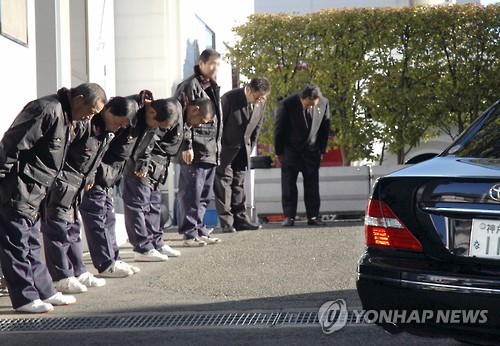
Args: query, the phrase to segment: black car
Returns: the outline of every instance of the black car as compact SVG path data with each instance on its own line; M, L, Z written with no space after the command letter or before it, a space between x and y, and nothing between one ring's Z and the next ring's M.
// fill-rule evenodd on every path
M373 310L372 316L382 316L374 321L393 334L404 331L420 335L450 337L467 342L482 344L500 344L500 105L499 100L468 127L450 147L437 157L380 178L375 184L365 217L366 250L358 262L357 288L364 310ZM408 318L413 311L418 318ZM393 316L387 317L390 311L396 311Z

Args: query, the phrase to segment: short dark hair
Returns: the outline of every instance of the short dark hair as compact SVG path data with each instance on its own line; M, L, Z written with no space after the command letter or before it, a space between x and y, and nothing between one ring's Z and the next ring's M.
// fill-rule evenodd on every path
M136 102L121 96L117 96L110 99L106 105L106 108L114 115L120 117L126 117L131 123L138 110L138 106Z
M75 97L81 95L84 97L84 103L89 105L94 104L99 101L105 104L107 103L107 97L105 92L103 88L99 85L95 83L85 83L71 89L71 93L72 97Z
M199 107L200 111L200 115L204 117L211 115L212 119L215 115L215 107L211 99L207 98L200 98L192 100L188 104L188 105L195 106Z
M179 118L182 114L182 106L176 98L172 97L171 98L155 100L151 102L151 105L157 114L155 118L158 122L168 121L169 123L173 123L177 122Z
M301 90L300 97L302 99L310 99L315 100L321 97L322 95L320 88L316 85L306 85L302 91Z
M200 55L199 60L203 62L204 63L208 62L210 59L211 58L219 59L222 56L214 49L205 49Z
M271 89L271 85L268 79L264 77L258 77L251 79L248 85L249 88L254 92L260 92L265 94L269 93Z

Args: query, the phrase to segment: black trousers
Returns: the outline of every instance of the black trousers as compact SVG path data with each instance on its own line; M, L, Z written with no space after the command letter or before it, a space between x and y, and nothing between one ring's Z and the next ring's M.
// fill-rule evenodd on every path
M140 180L124 176L122 180L123 191L122 195L124 206L125 227L130 241L136 252L143 253L153 249L161 249L164 245L163 236L163 232L160 226L161 200L161 193L158 189L154 189L142 183Z
M17 308L38 299L44 300L58 293L53 286L52 279L46 266L40 259L41 254L40 233L39 229L35 223L27 218L22 216L9 206L4 205L0 207L0 261L7 285L13 308Z
M181 164L178 190L178 208L177 212L178 228L179 233L184 235L184 239L192 239L201 236L208 236L208 230L203 220L208 205L213 196L213 187L216 169L215 165L203 163L194 163L190 165Z
M244 189L246 166L246 149L243 147L230 165L226 167L217 166L214 185L215 201L221 225L222 228L227 225L232 226L237 226L249 222L246 212L246 197Z
M61 220L47 215L41 219L41 231L43 235L46 263L53 280L57 281L71 277L76 277L88 271L84 263L82 242L80 235L80 222L76 218L74 223Z
M112 196L110 195L111 191L105 191L95 186L90 190L85 192L80 207L80 212L84 226L91 257L94 266L100 273L104 271L115 261L120 259L118 246L116 240L115 226L116 220Z
M285 150L282 159L281 175L282 201L284 216L295 219L297 210L298 197L297 180L300 171L303 177L304 201L306 209L307 217L311 218L319 216L320 204L319 181L319 171L321 160L321 153L318 151L292 152Z

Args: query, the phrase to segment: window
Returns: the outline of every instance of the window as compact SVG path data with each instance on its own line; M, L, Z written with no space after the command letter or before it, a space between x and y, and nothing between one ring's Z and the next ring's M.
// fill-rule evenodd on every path
M28 45L27 0L0 0L0 34L22 45L26 46Z
M467 135L444 154L459 157L495 159L500 159L500 104L497 104L496 107L489 111L487 114L480 118L476 126L472 127Z
M200 17L196 16L196 18L198 21L200 25L200 32L198 36L200 50L202 51L206 49L216 49L215 34L215 33Z

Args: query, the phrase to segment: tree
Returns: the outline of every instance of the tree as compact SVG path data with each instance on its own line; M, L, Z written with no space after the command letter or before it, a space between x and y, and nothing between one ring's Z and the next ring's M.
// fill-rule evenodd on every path
M433 106L437 75L429 66L430 57L427 51L427 45L430 33L426 28L426 18L427 8L406 7L400 9L380 10L376 18L376 25L381 25L385 29L380 34L378 44L373 53L376 61L375 66L375 72L372 76L368 85L367 101L370 106L370 111L373 118L381 126L380 137L381 141L388 146L389 151L397 155L397 161L400 165L405 162L405 157L412 148L418 145L420 141L429 135L429 131L436 122L437 114Z
M307 15L267 14L250 16L247 23L234 29L239 38L234 47L229 47L231 59L241 74L248 77L263 75L270 79L273 89L268 105L260 143L271 145L273 141L274 110L281 99L299 90L307 83L318 84L329 101L332 111L332 129L335 133L335 143L340 147L344 165L349 165L355 159L374 159L373 145L376 140L381 142L397 155L399 163L403 163L410 149L442 131L454 136L453 129L461 131L500 96L499 60L500 50L499 39L500 5L485 6L469 5L456 6L414 7L378 9L329 10Z
M366 116L363 100L363 94L370 76L373 72L373 60L368 53L374 48L373 21L374 11L369 9L359 9L357 10L330 10L310 15L310 24L307 28L308 35L316 48L312 52L308 61L309 65L317 66L315 77L324 94L330 100L332 115L332 126L336 134L335 141L339 146L343 157L343 165L348 166L354 160L373 157L373 144L376 137L377 128L370 118Z
M498 99L500 86L499 70L500 48L499 36L500 6L470 6L447 6L427 13L428 17L429 28L432 33L430 48L433 55L433 63L439 70L440 80L436 89L437 103L441 106L442 116L436 125L453 139L460 133L492 103Z
M250 15L248 23L237 27L234 30L240 39L234 47L229 47L230 56L237 68L239 73L249 78L264 75L270 80L272 87L272 96L267 100L266 117L262 127L260 142L267 145L272 145L273 141L274 112L279 101L290 94L299 91L303 85L310 82L313 78L314 70L305 67L304 60L309 51L310 43L304 29L308 21L306 17L297 15L279 15L263 14L265 15Z

